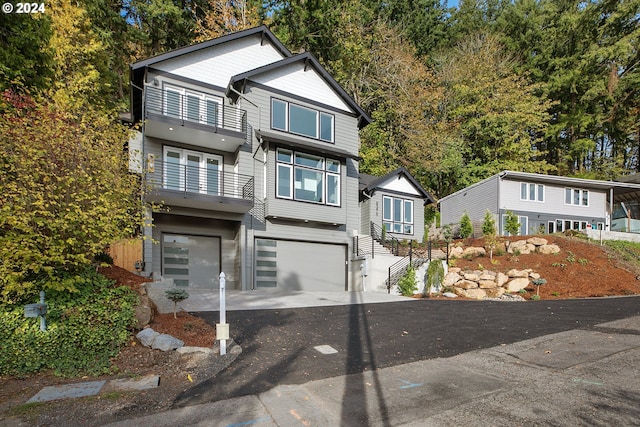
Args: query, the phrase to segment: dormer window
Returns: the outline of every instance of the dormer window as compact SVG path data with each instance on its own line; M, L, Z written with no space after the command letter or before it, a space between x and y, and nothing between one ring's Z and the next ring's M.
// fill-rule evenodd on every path
M327 142L334 142L334 116L330 114L306 107L274 98L272 98L271 128L299 135L305 136Z

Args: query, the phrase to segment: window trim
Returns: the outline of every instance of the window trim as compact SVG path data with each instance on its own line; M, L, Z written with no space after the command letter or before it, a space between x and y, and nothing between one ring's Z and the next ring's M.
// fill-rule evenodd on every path
M338 159L329 157L319 156L305 152L282 148L277 148L275 151L276 178L275 182L276 192L275 190L276 198L295 201L335 207L341 207L342 193L341 195L342 183L342 164ZM295 188L296 170L304 170L322 174L322 188L321 201L316 201L297 198ZM280 194L279 189L281 167L289 168L289 187L290 197L285 196ZM320 159L322 164L321 169L295 163L297 155L302 156L309 156ZM332 203L328 201L328 177L331 176L337 178L337 203ZM280 160L279 153L286 153L290 155L290 161ZM330 171L328 165L329 161L333 162L332 165L337 165L337 171Z
M415 221L414 206L415 208L414 200L386 195L383 195L382 223L382 227L385 228L388 223L390 225L390 229L385 230L389 233L407 235L415 235ZM394 221L394 208L396 200L400 202L400 217L401 221ZM389 218L385 217L385 199L390 201L390 205ZM411 222L405 221L407 204L410 204ZM400 232L394 230L396 225L400 226ZM410 227L411 232L406 232L407 227Z
M335 114L306 106L297 103L286 101L280 98L272 97L270 107L270 123L271 129L305 137L320 141L335 144ZM291 130L291 126L290 119L292 106L298 108L309 111L314 112L316 117L315 120L315 136L309 135ZM276 102L284 104L285 108L285 116L284 118L285 128L283 129L274 125L274 103ZM323 138L322 125L322 121L323 117L327 117L331 119L331 132L330 139Z
M569 187L564 187L564 206L571 206L584 207L586 208L590 206L590 191L586 189L581 188ZM579 193L579 197L578 204L574 203L575 199L574 198L577 190ZM567 200L567 192L571 191L571 196L568 204ZM584 203L586 199L586 204Z
M168 117L177 118L188 122L205 124L209 126L222 127L223 123L223 116L224 102L222 97L194 89L179 86L164 82L162 88L162 97L163 101L162 114ZM177 116L169 113L169 107L167 95L168 91L179 95L178 104L179 111ZM198 100L198 107L197 118L190 117L188 101L189 97ZM216 110L214 115L216 123L209 123L208 101L216 102Z
M546 190L544 184L535 183L527 182L520 182L520 201L526 201L540 203L544 203L545 201ZM532 188L534 193L531 199L531 192ZM523 198L523 194L526 196Z

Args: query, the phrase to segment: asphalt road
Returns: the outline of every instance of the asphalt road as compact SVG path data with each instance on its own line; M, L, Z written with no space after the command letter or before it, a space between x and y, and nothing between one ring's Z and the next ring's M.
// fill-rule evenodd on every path
M366 372L428 359L445 358L468 352L521 341L569 330L598 330L597 324L640 315L640 297L615 298L528 302L436 301L428 300L393 303L272 310L227 312L227 317L232 337L244 350L229 367L214 377L199 384L178 397L175 407L184 407L262 393L282 385L297 384L355 373ZM218 312L195 313L213 325L218 321ZM338 351L329 357L313 348L326 344Z

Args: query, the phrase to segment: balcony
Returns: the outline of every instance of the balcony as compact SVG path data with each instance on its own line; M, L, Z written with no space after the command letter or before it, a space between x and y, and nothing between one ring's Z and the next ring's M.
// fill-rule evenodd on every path
M233 152L239 147L246 143L247 128L246 111L228 105L224 105L223 98L190 91L181 91L168 88L163 89L151 86L145 86L145 135L185 143L192 145Z
M254 193L254 177L221 171L216 164L207 163L205 167L197 166L188 166L171 162L163 162L155 160L148 168L147 181L150 187L146 200L168 206L174 206L233 213L246 213L253 207Z

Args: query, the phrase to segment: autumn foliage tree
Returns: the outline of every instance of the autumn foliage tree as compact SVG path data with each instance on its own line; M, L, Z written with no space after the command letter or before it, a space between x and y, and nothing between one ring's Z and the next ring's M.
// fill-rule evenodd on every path
M42 290L75 291L82 280L82 272L107 245L130 234L138 224L136 212L140 212L135 176L128 174L123 145L127 138L127 129L112 122L110 117L88 110L81 116L74 116L57 110L45 101L37 105L31 98L4 92L0 107L2 114L0 118L0 301L17 302Z

